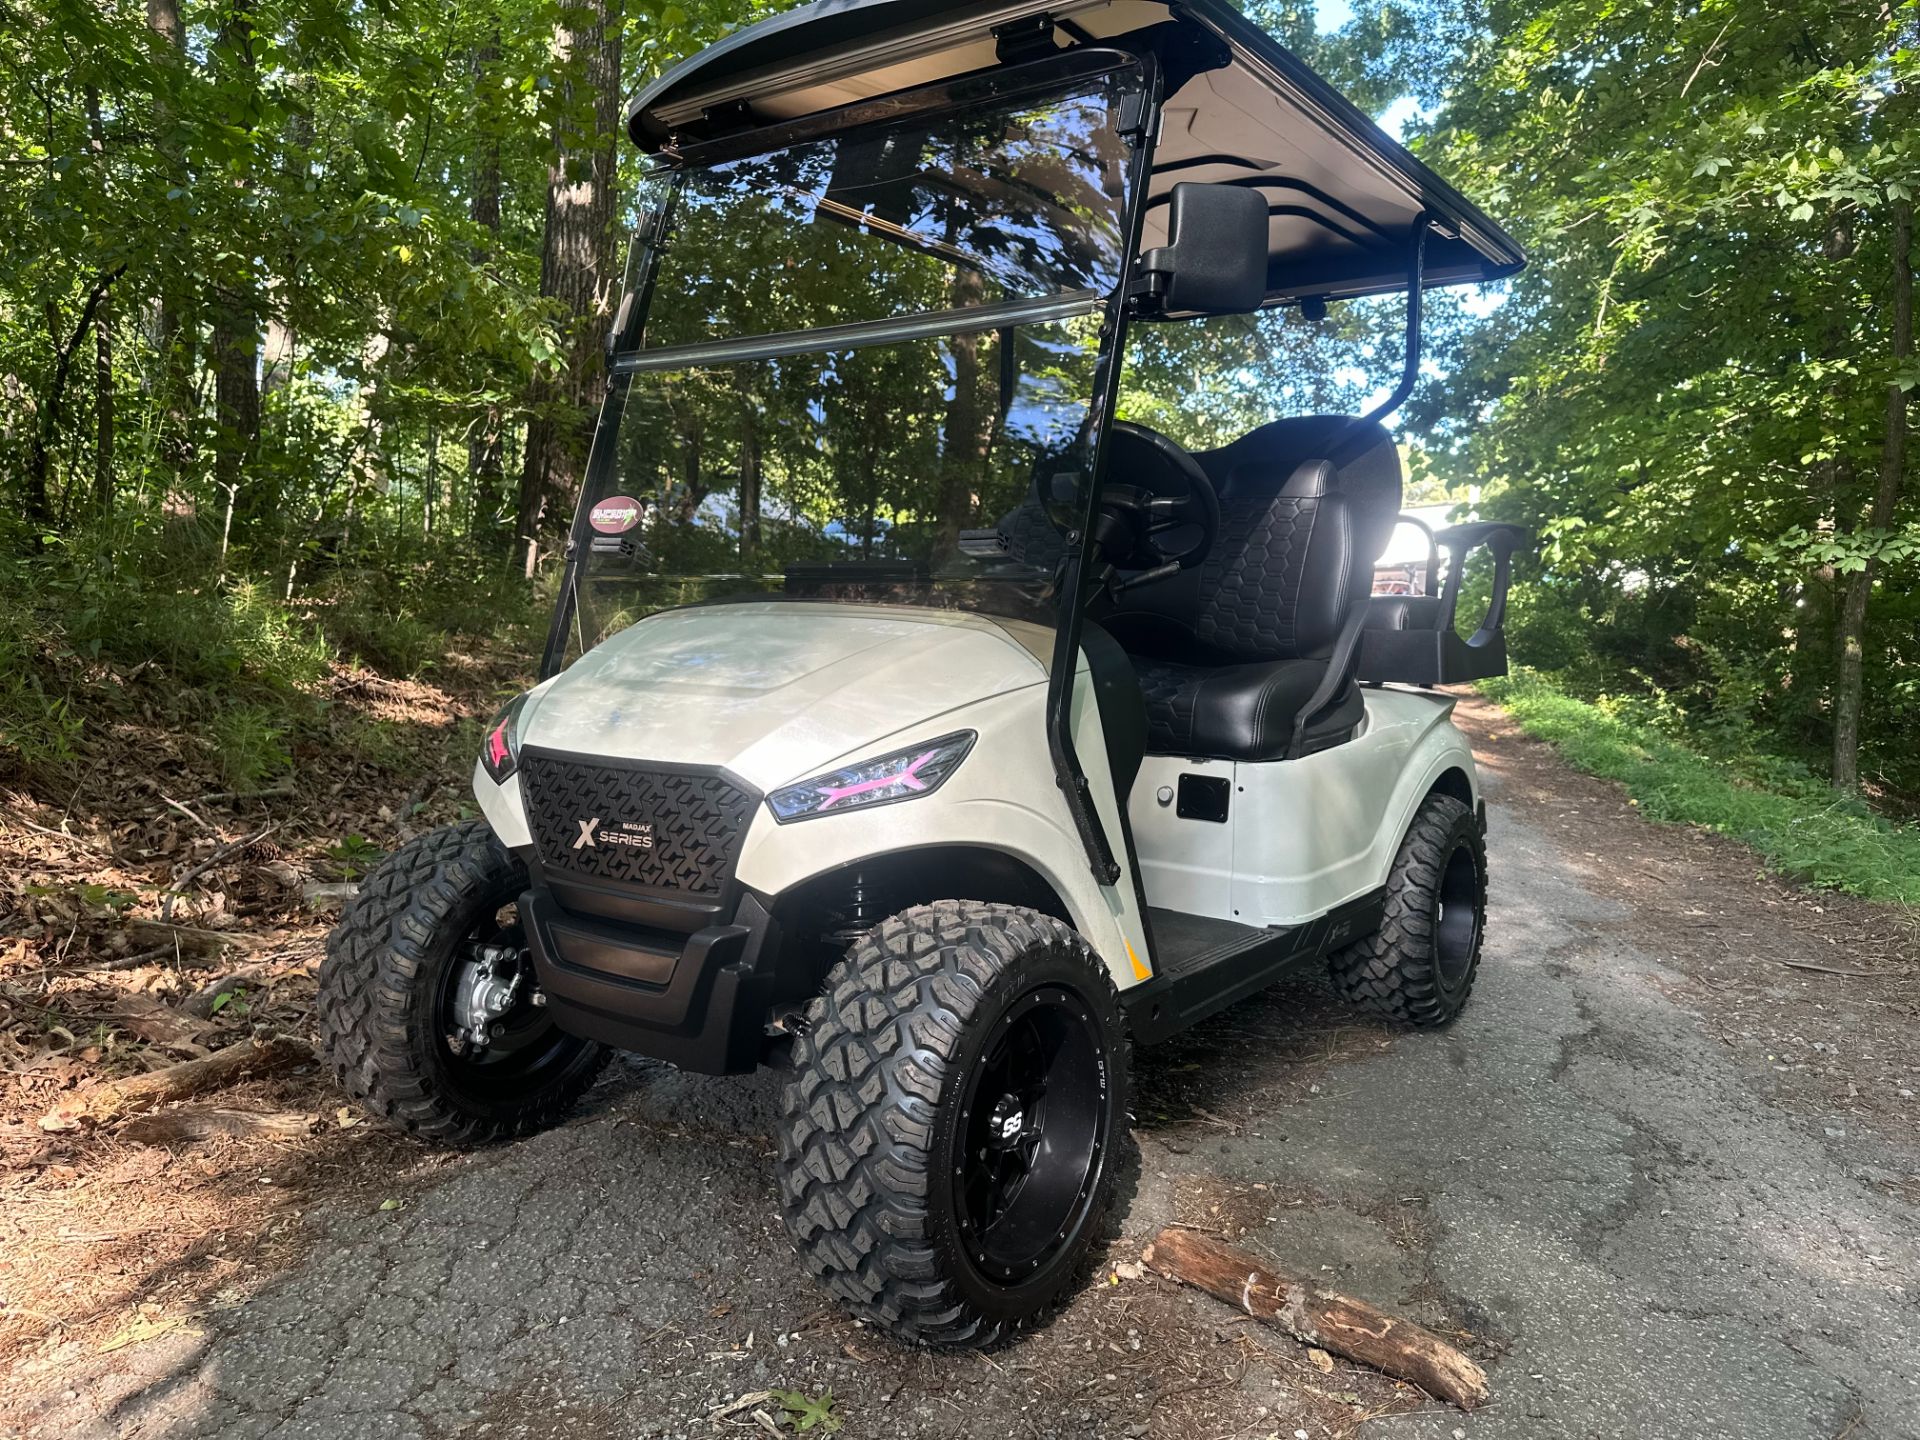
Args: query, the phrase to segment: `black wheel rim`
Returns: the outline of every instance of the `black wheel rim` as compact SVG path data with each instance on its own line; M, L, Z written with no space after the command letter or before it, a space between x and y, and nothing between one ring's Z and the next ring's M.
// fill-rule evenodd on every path
M972 1265L990 1282L1010 1286L1031 1280L1075 1243L1093 1206L1108 1144L1108 1057L1101 1033L1085 1000L1068 987L1045 984L1017 998L994 1025L963 1097L950 1169L960 1236Z
M448 1075L469 1093L482 1099L521 1099L570 1062L575 1045L530 998L534 989L522 931L513 902L504 900L487 909L455 945L437 981L434 1018L438 1058ZM456 1042L465 1025L456 1010L461 972L466 965L476 962L481 948L508 947L517 953L530 973L512 1007L495 1022L496 1035L483 1050Z
M1434 929L1438 965L1443 985L1451 989L1467 974L1478 947L1481 923L1479 863L1471 846L1462 842L1453 848L1442 871Z

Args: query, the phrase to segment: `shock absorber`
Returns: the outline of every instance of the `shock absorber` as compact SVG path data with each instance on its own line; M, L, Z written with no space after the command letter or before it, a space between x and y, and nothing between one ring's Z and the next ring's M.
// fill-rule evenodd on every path
M856 868L849 873L847 888L840 904L833 913L832 924L823 933L822 938L837 949L846 949L864 939L886 915L876 888L870 884L863 869Z

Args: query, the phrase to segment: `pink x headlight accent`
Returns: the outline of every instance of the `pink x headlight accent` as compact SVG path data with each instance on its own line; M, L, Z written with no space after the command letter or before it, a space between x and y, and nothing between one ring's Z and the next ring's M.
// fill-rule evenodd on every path
M881 776L846 787L822 787L825 797L816 807L816 812L823 811L834 803L876 790L898 784L918 793L927 789L926 783L919 778L918 771L939 752L931 750L919 755L909 766L896 774Z

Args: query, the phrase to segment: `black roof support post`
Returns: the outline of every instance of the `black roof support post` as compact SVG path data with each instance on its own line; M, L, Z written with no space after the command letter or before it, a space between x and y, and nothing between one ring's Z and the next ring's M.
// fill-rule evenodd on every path
M1410 396L1417 382L1422 348L1422 336L1426 239L1432 227L1431 214L1423 213L1415 220L1408 271L1408 304L1404 363L1401 378L1391 393L1362 417L1348 423L1342 436L1329 444L1327 457L1337 468L1346 466L1372 443L1371 431L1373 426L1397 410Z
M1072 739L1072 696L1078 663L1087 578L1086 551L1098 515L1106 452L1124 359L1128 298L1134 271L1130 260L1106 304L1089 419L1092 439L1079 511L1066 541L1059 601L1060 613L1050 671L1046 710L1047 737L1056 779L1084 847L1092 874L1101 886L1113 886L1123 874L1094 805L1091 791ZM1125 253L1130 258L1138 253L1162 93L1162 72L1156 56L1149 49L1140 54L1144 93L1131 143Z
M1432 217L1423 212L1414 222L1408 277L1408 302L1404 366L1401 378L1392 393L1363 417L1366 423L1378 422L1395 412L1410 396L1417 383L1422 347L1426 239L1432 227Z

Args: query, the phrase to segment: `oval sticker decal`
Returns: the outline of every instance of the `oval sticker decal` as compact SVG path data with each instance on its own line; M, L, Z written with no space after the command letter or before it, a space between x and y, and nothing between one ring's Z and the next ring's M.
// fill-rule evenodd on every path
M589 519L591 527L599 534L618 535L634 528L639 522L641 511L640 503L631 496L617 495L598 502L590 510Z

